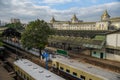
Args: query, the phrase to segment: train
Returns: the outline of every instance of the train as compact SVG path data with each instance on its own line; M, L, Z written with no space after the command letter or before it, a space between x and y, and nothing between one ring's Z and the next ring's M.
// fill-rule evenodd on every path
M56 58L55 57L52 61L52 65L53 71L57 72L68 80L120 80L120 74L118 73L113 72L109 71L106 71L106 70L99 67L94 66L86 63L79 62L79 61L64 57L64 56L57 55Z
M84 63L71 59L67 58L63 56L57 55L57 57L53 59L52 60L52 65L53 71L57 72L58 73L63 77L68 80L120 80L120 74L118 73L113 72L109 71L105 71L107 70L91 65L86 63ZM33 76L34 72L33 73L32 75L31 72L30 71L26 71L28 66L26 66L26 69L22 69L23 67L21 66L24 63L29 64L29 63L25 61L25 63L23 59L21 60L21 59L18 61L18 59L14 64L16 74L17 74L23 78L25 80L65 80L63 78L61 79L58 78L58 79L57 78L53 79L42 79L41 77L38 79L35 78L38 76ZM23 62L21 65L21 63L20 60L23 61ZM19 66L17 63L18 62L20 62ZM30 64L29 66L31 66ZM34 69L32 70L34 71ZM41 72L40 70L39 72Z
M19 59L15 61L14 64L14 69L17 76L19 76L19 80L65 80L65 79L53 73L48 70L47 70L44 68L26 59Z

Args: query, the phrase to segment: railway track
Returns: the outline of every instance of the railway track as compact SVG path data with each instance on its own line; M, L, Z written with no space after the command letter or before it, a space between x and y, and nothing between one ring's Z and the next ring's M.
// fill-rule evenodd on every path
M6 53L9 53L9 55L11 59L14 59L15 60L18 57L18 58L25 58L43 67L45 67L45 62L44 61L40 60L40 58L36 56L29 54L29 53L20 54L19 50L18 51L17 54L13 52L10 51L10 50L5 50ZM49 68L51 67L50 64L49 64ZM49 63L51 63L49 62ZM22 52L22 51L21 51ZM19 55L18 54L19 54ZM20 56L19 55L20 55ZM12 63L12 62L11 62Z
M83 62L95 65L96 66L109 70L120 73L120 65L119 67L120 63L120 62L117 62L105 60L98 59L89 57L90 56L86 56L81 54L77 55L71 53L68 55L72 58L79 60L81 62ZM18 48L17 49L17 54L20 54L18 55L26 58L41 66L45 67L45 63L39 59L39 57L34 55L30 53L25 51ZM13 49L14 53L16 53L16 49L15 46L11 46L7 44L5 44L5 47L9 47L9 48ZM50 67L51 67L50 63L49 66Z

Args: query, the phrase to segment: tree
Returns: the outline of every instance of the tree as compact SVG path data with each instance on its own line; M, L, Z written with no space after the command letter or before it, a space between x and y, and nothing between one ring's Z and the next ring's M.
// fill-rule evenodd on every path
M12 28L8 28L6 29L2 32L2 36L7 37L15 37L20 38L21 37L21 33L19 33L16 29Z
M15 23L11 23L4 25L9 28L13 28L19 31L23 30L24 29L22 24L19 22Z
M39 56L41 56L41 52L42 54L41 50L44 49L45 45L49 44L48 43L48 38L49 36L52 32L52 30L45 21L41 20L38 19L38 20L33 21L29 23L22 35L21 40L22 44L24 48L35 48L39 49Z

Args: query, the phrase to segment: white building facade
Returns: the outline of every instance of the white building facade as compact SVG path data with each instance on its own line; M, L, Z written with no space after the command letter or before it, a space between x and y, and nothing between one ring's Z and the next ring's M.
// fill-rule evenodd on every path
M119 29L120 27L120 17L114 18L110 18L110 16L107 11L107 10L102 14L101 19L101 21L95 22L83 22L82 20L78 20L78 19L74 13L73 18L72 16L71 21L56 21L54 17L50 20L50 25L51 23L52 27L58 30L110 30Z

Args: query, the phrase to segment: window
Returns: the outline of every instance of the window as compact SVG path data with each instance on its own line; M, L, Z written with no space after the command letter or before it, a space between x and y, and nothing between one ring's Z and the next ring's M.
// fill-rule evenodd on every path
M55 67L55 64L52 65Z
M29 80L28 76L26 75L25 79L28 80Z
M95 50L94 53L95 54L96 54Z
M26 76L26 80L29 80L29 78L30 77Z
M26 79L26 75L25 74L23 75L24 79Z
M114 54L114 49L111 49L107 48L106 51L108 53Z
M60 67L60 70L64 70L63 67Z
M22 72L20 72L20 77L22 74Z
M120 50L115 50L115 54L120 55Z
M21 75L23 78L23 73L21 71Z
M17 74L20 74L19 70L18 69Z
M66 72L70 73L70 70L66 69Z
M73 72L73 75L76 76L77 76L77 73Z
M83 80L85 80L85 76L81 75L80 78Z
M93 79L88 79L91 80Z

